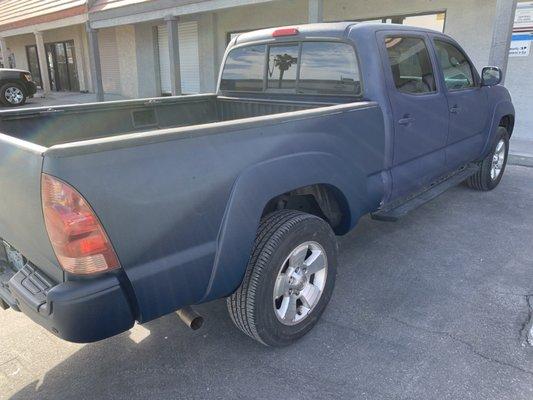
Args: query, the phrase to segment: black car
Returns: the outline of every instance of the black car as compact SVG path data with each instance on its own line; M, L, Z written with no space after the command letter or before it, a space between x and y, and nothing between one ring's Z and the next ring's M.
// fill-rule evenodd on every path
M36 85L33 81L30 72L24 70L0 68L0 104L6 106L18 106L22 105L26 102L27 98L31 98L36 92Z

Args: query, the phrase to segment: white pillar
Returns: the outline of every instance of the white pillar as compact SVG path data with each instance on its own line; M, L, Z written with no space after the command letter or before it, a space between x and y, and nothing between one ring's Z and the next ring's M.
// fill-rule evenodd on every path
M39 67L41 76L41 80L43 92L43 97L49 94L51 90L50 80L48 70L48 66L46 52L44 44L43 36L42 32L34 32L35 37L37 50L39 61Z
M168 34L169 53L170 69L171 91L172 95L182 95L181 86L181 81L180 62L179 49L178 26L178 21L177 17L173 16L169 16L165 18Z
M98 31L90 27L89 22L87 22L86 29L88 38L89 50L90 67L91 73L91 78L93 85L93 89L95 93L96 97L96 101L100 102L104 101L104 92L103 88L101 68L99 47L98 38Z
M203 93L216 91L217 74L218 70L217 47L216 37L217 27L217 17L215 13L205 13L199 17L199 49L200 71L200 88Z
M310 23L314 23L323 22L323 0L308 0L308 22Z
M509 52L515 15L517 4L517 0L497 0L494 24L493 26L492 41L489 58L489 64L493 66L497 66L502 69L504 78L506 73Z
M2 56L2 60L4 68L9 68L8 61L8 53L7 46L5 38L0 37L0 55Z

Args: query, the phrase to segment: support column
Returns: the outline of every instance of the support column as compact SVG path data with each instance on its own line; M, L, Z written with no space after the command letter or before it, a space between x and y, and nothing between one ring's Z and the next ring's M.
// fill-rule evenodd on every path
M0 38L0 55L2 56L2 60L4 68L9 68L8 61L8 53L7 46L5 38L1 37Z
M100 56L98 38L98 31L91 28L88 21L86 26L88 41L89 49L89 53L91 76L93 87L96 97L96 101L100 102L104 101L104 93L102 79Z
M489 64L491 65L500 67L503 73L503 77L505 78L507 68L509 52L516 9L517 5L517 0L497 0L494 24L493 26L492 41L489 58Z
M170 72L171 90L171 95L182 95L181 86L181 81L180 62L179 49L178 26L178 19L174 16L169 16L165 18L168 33L169 55Z
M43 91L43 97L47 96L51 90L50 79L48 71L48 68L46 52L44 44L43 36L43 32L34 32L39 62L39 66L41 78L41 82Z
M211 93L216 90L217 74L218 69L217 48L216 38L217 24L217 17L215 13L206 13L201 15L198 22L199 47L200 77L200 91L203 93Z
M323 0L308 0L308 22L311 23L316 23L323 22Z

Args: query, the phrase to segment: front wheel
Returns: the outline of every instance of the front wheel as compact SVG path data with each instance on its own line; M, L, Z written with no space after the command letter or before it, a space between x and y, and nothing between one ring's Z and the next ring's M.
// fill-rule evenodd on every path
M290 344L305 335L317 322L329 301L334 287L337 261L337 248L335 236L330 227L324 220L312 215L290 210L284 210L270 214L263 219L258 230L254 247L243 282L236 292L227 299L227 304L230 315L236 326L249 336L263 344L271 346L282 346Z
M467 179L466 183L470 188L481 191L489 191L495 188L500 182L503 176L507 163L509 148L509 134L506 128L502 127L498 127L498 140L492 151L484 160L480 162L480 168L478 172Z
M10 106L20 106L25 104L27 97L23 88L20 84L16 83L8 83L0 87L0 100L3 105Z

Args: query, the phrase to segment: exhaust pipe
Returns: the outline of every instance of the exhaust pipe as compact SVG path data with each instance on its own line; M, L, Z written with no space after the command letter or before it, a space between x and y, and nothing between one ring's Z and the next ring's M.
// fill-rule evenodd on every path
M188 306L183 308L176 311L178 316L187 326L193 330L197 330L201 328L203 324L204 320L202 316L195 312L191 307Z

